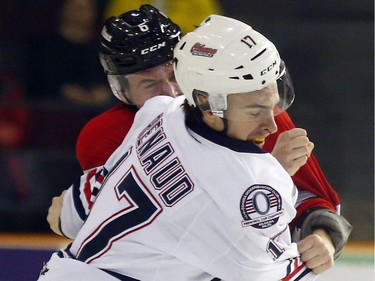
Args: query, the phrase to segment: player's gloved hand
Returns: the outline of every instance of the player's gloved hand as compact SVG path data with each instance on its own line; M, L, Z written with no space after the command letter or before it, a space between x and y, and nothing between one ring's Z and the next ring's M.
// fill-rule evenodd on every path
M314 273L319 274L333 267L334 263L334 257L335 249L332 241L329 235L325 230L321 229L316 229L313 234L308 236L299 242L297 244L299 252L303 261L305 262L307 267L311 269Z
M315 145L307 138L307 133L304 129L298 128L293 129L280 133L273 150L271 154L275 157L288 173L292 177L299 169L299 168L305 164L310 156L313 149Z
M57 234L63 236L59 226L60 220L60 214L63 204L64 197L66 190L64 190L61 194L60 196L54 197L53 197L51 206L49 207L48 211L47 220L49 224L52 231Z

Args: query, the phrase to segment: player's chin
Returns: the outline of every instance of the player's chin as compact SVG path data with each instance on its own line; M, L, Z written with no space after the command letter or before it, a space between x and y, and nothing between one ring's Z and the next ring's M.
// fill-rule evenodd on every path
M265 138L255 138L251 140L253 143L262 149L264 145L265 141Z
M255 143L254 141L254 144L258 146L258 147L262 149L264 145L264 141L263 143Z

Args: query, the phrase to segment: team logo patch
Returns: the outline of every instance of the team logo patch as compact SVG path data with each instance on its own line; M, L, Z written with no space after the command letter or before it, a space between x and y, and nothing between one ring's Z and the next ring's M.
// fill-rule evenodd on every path
M280 194L276 190L271 187L267 185L251 185L245 192L242 196L240 203L240 210L243 218L242 225L243 227L250 226L260 229L267 228L277 223L280 217L283 213L282 204L282 200Z
M197 42L197 43L194 44L191 49L191 54L193 55L207 57L212 57L216 54L217 50L218 49L209 48L207 47L203 44Z

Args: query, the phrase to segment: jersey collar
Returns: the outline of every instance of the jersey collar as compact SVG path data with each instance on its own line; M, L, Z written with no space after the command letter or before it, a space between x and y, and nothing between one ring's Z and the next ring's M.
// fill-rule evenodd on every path
M237 152L250 153L257 153L262 154L267 152L263 150L253 143L249 141L243 141L234 139L227 137L224 133L218 132L213 130L209 127L203 122L199 124L186 119L186 126L194 132L204 138L216 144L227 148Z

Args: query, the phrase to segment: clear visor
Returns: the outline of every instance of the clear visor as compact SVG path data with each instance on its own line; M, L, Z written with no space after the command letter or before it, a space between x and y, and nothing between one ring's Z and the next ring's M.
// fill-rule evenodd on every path
M107 78L111 89L113 94L117 98L121 101L128 104L132 104L132 103L126 95L126 93L128 90L129 86L128 81L126 77L126 75L107 75Z
M119 99L124 102L129 104L133 104L129 95L129 78L132 77L138 76L138 80L148 80L143 84L144 88L140 89L145 97L151 98L152 96L161 95L176 96L181 94L180 92L176 92L177 90L172 87L175 82L175 79L173 73L173 68L172 61L167 62L167 63L148 69L140 71L135 73L124 75L114 75L108 74L107 77L110 87L114 95Z
M279 95L279 101L274 110L274 114L275 116L287 110L292 104L294 100L295 96L294 88L293 85L291 77L283 61L281 61L280 70L280 76L277 80L278 91Z
M278 79L261 90L255 91L248 93L230 94L226 96L222 95L207 95L212 113L228 120L245 121L258 120L260 121L272 118L277 115L288 109L293 102L295 96L292 81L283 61L280 67L280 75Z

